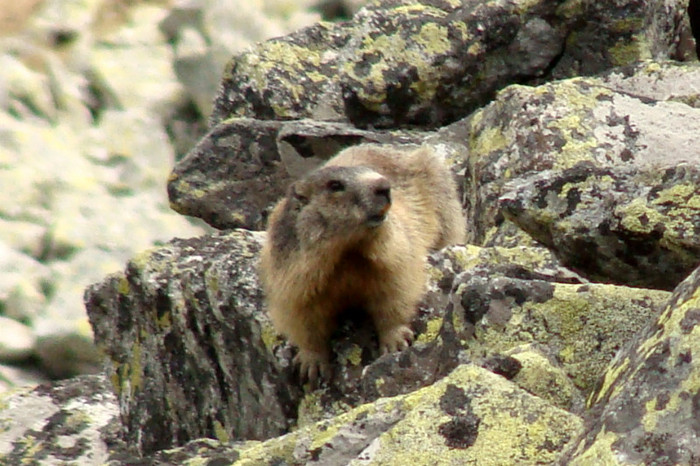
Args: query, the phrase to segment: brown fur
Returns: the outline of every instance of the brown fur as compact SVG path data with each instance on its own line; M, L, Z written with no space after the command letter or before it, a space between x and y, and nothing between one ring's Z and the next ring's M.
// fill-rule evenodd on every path
M440 159L429 147L407 152L381 146L365 145L346 149L319 168L291 186L286 196L276 205L269 219L268 237L262 253L260 270L271 319L278 330L300 349L296 360L301 364L302 375L314 382L319 374L327 378L329 374L329 340L339 314L350 306L363 307L373 319L378 335L382 353L400 350L407 347L414 337L409 325L426 285L425 259L429 251L464 241L465 224L452 175Z

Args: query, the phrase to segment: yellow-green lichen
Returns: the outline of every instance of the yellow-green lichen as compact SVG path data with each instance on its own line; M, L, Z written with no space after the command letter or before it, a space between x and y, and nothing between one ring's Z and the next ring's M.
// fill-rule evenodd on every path
M386 384L386 380L383 378L379 377L375 379L375 387L378 393L382 393L382 389Z
M122 390L121 389L120 377L119 376L118 370L116 370L110 375L109 379L117 397L121 395Z
M496 151L504 149L508 144L508 140L504 134L502 129L494 126L481 130L475 137L470 140L470 153L477 157L482 157Z
M127 381L129 382L130 392L140 391L142 387L142 377L141 354L141 341L135 341L132 347L131 357L129 361L121 366L123 368L122 379L122 384Z
M546 345L557 351L564 368L578 388L585 391L592 389L595 382L604 371L616 348L641 328L642 316L651 317L655 306L664 302L670 293L654 290L641 290L611 285L581 285L553 284L553 296L545 300L537 299L527 300L521 305L503 303L509 310L508 321L504 323L502 314L497 312L498 326L490 320L491 310L486 315L484 321L476 324L476 343L470 342L467 350L474 354L503 352L524 343L535 342Z
M453 249L454 253L454 258L459 266L466 270L474 267L480 264L480 255L484 248L469 244L468 244L463 247L457 247Z
M261 326L261 338L265 347L271 354L274 348L274 347L283 342L284 338L276 331L272 324L267 323Z
M169 329L172 325L172 316L170 311L168 310L159 317L156 322L158 326L161 330L165 330Z
M589 3L587 0L568 0L563 3L557 7L556 13L558 17L570 19L576 18L582 16L587 11Z
M214 433L215 437L221 442L225 443L230 441L230 435L221 423L217 419L213 423Z
M620 19L618 19L612 22L609 27L610 31L617 33L626 33L633 32L639 30L643 27L644 23L644 18L641 16L631 16Z
M580 114L573 111L567 115L563 115L549 122L548 128L557 130L557 133L564 138L565 143L561 150L561 156L556 158L553 168L558 169L568 168L576 164L577 162L590 159L592 150L598 146L598 142L596 138L591 135L587 137L584 135L590 133L590 129L583 121ZM580 93L570 92L567 96L577 98L567 100L577 109L586 104L593 106L595 104L585 99L582 101L578 99Z
M449 30L447 27L439 25L435 23L426 23L421 28L419 32L415 36L415 42L421 45L425 51L431 54L443 54L450 50L452 45L449 35Z
M690 184L678 184L658 192L656 198L653 202L654 205L662 205L666 204L679 205L685 205L692 208L700 209L700 196L697 192L697 186Z
M343 366L348 365L357 366L361 365L362 361L362 348L356 344L352 344L348 350L348 351L338 354L338 363Z
M635 199L633 202L617 210L616 214L621 216L621 225L629 231L640 233L649 233L653 231L656 225L665 221L665 217L657 211L648 206L644 199Z
M668 307L659 320L662 325L662 331L655 334L641 345L639 352L645 359L651 356L664 340L674 339L676 343L672 346L671 354L667 357L669 361L676 361L682 353L697 353L700 348L700 327L695 326L690 333L681 331L681 322L686 315L686 311L700 308L700 289L696 289L692 296L675 308ZM683 405L688 403L692 396L688 395L700 392L700 370L696 366L689 374L671 393L662 410L648 409L643 418L643 423L647 431L653 431L657 423L661 417L674 416L683 411L693 411L688 406L683 410Z
M463 464L480 458L481 464L523 464L546 463L553 461L559 452L550 445L562 445L581 430L581 420L574 415L552 407L545 402L523 392L502 378L476 366L466 365L458 368L440 382L412 393L391 398L383 398L371 404L363 405L336 417L301 428L287 435L260 443L246 443L237 450L240 455L237 464L265 464L273 457L291 464L302 463L310 451L317 451L322 455L334 444L348 435L355 436L358 423L384 424L386 429L375 438L366 440L376 442L377 448L369 464L400 464L407 461L433 465L437 457L442 464ZM480 422L475 444L467 449L450 447L439 427L453 419L441 407L441 399L446 395L448 384L481 395L470 397L472 410Z
M603 377L603 381L600 388L597 392L592 392L587 401L587 407L591 408L602 399L607 396L611 398L620 393L622 386L621 384L617 383L621 374L625 373L629 366L630 362L629 358L625 358L621 362L617 362L606 370ZM610 392L611 388L614 391Z
M438 457L442 464L463 464L477 460L482 464L521 464L553 461L558 453L540 447L545 444L563 444L562 437L567 437L581 429L581 420L570 414L553 408L542 401L520 392L502 378L472 366L461 366L445 379L431 387L407 395L404 399L406 405L413 407L400 422L381 435L378 440L380 446L371 464L384 464L387 460L394 464L409 463L428 464ZM471 398L471 409L480 422L474 444L465 449L451 447L440 432L440 426L450 422L452 417L439 409L440 399L444 396L448 384L479 390L482 396ZM513 416L513 412L524 412L523 416Z
M597 435L592 445L583 452L585 443L581 442L578 446L574 459L569 464L573 466L577 465L584 466L594 465L599 466L616 466L622 464L616 457L612 445L619 440L619 436L613 432L608 432L603 428Z
M125 296L129 295L130 293L130 286L127 278L123 275L121 275L117 284L117 291L120 295Z
M573 401L574 396L577 391L574 385L562 369L553 365L548 359L530 345L526 345L517 348L507 353L522 364L522 368L512 380L519 386L531 393L550 402L561 409L569 409Z
M424 343L428 343L434 341L438 336L443 324L443 317L438 317L427 320L426 331L419 335L415 342Z
M615 66L622 66L631 64L643 60L652 58L647 42L644 36L640 35L635 35L631 38L620 41L608 50L611 63Z
M428 10L434 13L441 11L426 5L418 3L411 3L413 4L400 5L392 9L391 12L394 16L413 17L418 16L414 14L416 13L425 16L425 14Z
M306 392L298 407L297 414L297 427L300 428L310 425L323 419L322 402L320 398L321 392L317 390L315 391L310 391Z

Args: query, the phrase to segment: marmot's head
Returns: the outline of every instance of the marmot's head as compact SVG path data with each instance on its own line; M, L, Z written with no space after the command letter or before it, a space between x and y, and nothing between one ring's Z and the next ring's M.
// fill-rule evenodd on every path
M295 225L297 236L302 244L311 245L319 241L342 238L353 241L380 227L385 220L391 205L390 181L370 168L361 166L330 166L315 171L295 183L289 188L288 199L291 208L297 212Z

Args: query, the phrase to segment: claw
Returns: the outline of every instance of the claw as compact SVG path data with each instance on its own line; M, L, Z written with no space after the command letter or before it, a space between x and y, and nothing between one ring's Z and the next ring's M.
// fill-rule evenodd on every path
M323 380L329 381L331 377L331 369L328 354L302 349L300 349L294 359L294 363L299 365L299 372L302 383L309 383L312 389L318 388L319 382Z
M403 350L409 347L414 338L414 333L407 325L400 325L398 326L380 333L380 351L382 355Z

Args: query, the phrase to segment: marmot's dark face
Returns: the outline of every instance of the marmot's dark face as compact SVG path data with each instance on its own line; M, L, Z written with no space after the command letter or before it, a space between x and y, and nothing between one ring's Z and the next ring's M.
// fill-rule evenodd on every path
M291 186L289 195L290 201L295 203L298 212L296 224L298 238L303 243L310 244L329 239L345 238L349 240L358 239L381 226L387 217L391 204L390 181L369 167L357 167L331 166L316 171Z

